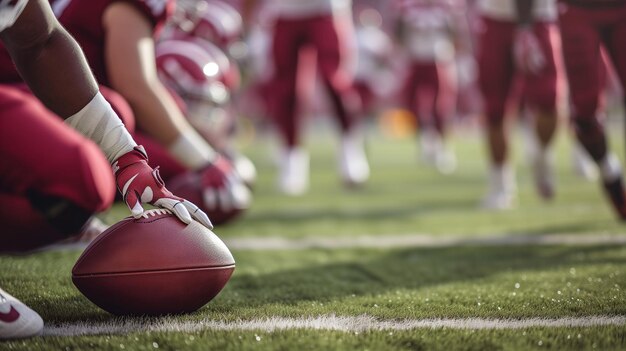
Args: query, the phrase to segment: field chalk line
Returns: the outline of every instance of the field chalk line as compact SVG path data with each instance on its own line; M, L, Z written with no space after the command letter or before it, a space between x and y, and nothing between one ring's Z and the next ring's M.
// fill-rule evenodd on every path
M576 246L599 245L626 245L626 235L600 234L549 234L527 235L505 235L474 237L466 237L446 235L440 236L421 234L368 236L340 237L312 237L291 239L282 237L257 237L223 238L223 240L230 249L237 250L301 250L318 248L325 249L374 248L402 248L411 247L440 248L462 246L513 246L536 245L567 245Z
M418 248L440 248L464 246L481 246L485 247L498 246L544 246L555 245L578 246L603 245L626 245L626 235L600 233L596 234L548 234L526 235L515 234L472 237L449 235L406 234L398 235L327 237L287 238L274 236L262 237L249 237L221 238L231 250L245 250L258 251L281 250L332 249L371 249ZM87 247L88 243L72 243L70 244L52 245L47 249L55 251L83 250Z
M350 332L383 331L390 330L397 331L419 329L436 329L440 328L461 329L491 330L502 329L521 329L535 327L545 327L549 328L566 327L621 326L626 325L626 316L599 316L577 317L510 319L486 319L480 318L383 320L368 315L352 316L320 315L322 316L295 318L271 317L261 319L241 320L229 322L206 319L195 321L179 321L170 317L166 317L159 319L136 319L120 318L112 321L95 323L91 322L66 323L46 326L43 332L44 336L118 335L140 332L185 332L190 333L210 330L225 331L259 331L270 332L286 330L303 329L338 331Z

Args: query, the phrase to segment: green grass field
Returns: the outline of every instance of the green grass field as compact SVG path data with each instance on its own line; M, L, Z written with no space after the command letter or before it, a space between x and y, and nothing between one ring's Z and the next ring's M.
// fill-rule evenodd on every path
M76 350L93 349L116 350L414 350L571 349L608 350L626 349L626 247L621 244L626 238L625 227L616 221L597 184L585 181L572 174L569 140L562 134L557 140L558 196L547 204L536 196L530 174L517 144L515 154L520 192L517 209L505 212L490 212L477 207L485 189L485 165L482 142L474 134L456 139L459 163L458 173L444 177L418 163L414 140L392 140L375 133L369 143L373 177L367 187L358 191L343 189L335 170L334 139L323 136L310 136L312 168L310 193L300 198L288 198L275 191L275 171L266 143L244 146L257 165L260 175L255 191L254 207L235 223L214 230L230 245L238 264L234 276L219 296L201 310L189 315L154 318L116 318L95 307L73 287L69 273L80 251L47 252L25 257L0 257L0 285L39 312L48 325L44 337L0 343L0 350ZM112 224L128 213L119 204L102 218ZM436 321L458 322L464 327L436 326ZM402 244L403 239L419 238L424 244ZM622 149L620 138L613 138L616 152ZM366 246L353 245L364 238L369 238ZM270 243L265 247L255 249L253 243ZM85 326L84 335L72 327ZM557 321L549 326L541 321ZM393 238L397 244L386 245Z

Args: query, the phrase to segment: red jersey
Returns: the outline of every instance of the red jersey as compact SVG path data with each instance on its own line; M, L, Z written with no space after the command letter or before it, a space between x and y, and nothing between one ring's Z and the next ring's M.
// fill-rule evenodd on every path
M175 0L50 0L52 8L59 21L77 41L81 47L96 78L100 84L109 85L105 59L105 32L102 24L105 10L113 3L123 1L136 7L151 22L156 35L164 23L174 10ZM15 70L6 51L2 45L0 52L0 82L11 82L22 81Z

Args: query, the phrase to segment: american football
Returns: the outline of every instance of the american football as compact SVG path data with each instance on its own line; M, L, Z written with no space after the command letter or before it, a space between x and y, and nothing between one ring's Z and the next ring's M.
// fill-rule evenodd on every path
M77 288L94 303L105 310L117 315L133 314L138 315L156 315L181 313L195 311L213 299L227 283L235 268L234 258L223 242L209 230L196 222L187 226L166 210L148 210L138 219L128 217L110 228L90 244L78 260L72 271L72 279Z

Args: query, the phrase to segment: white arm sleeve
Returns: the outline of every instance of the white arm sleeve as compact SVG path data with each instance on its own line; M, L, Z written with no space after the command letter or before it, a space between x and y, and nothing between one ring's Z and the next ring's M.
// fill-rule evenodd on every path
M118 158L124 154L131 151L137 145L109 103L103 97L99 91L94 98L83 108L78 112L65 120L66 123L88 138L96 143L104 153L110 163L112 163Z

